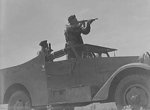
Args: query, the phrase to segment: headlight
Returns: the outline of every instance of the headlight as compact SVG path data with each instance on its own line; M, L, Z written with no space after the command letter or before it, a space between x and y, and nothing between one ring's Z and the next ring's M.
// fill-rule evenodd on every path
M150 53L148 52L146 52L140 56L139 57L139 62L143 63L148 64L150 65Z

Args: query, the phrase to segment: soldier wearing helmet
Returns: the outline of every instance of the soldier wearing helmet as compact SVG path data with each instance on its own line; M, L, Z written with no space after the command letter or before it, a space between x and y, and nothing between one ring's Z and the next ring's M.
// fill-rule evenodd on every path
M75 15L70 15L72 16L68 17L68 23L70 24L66 25L66 29L64 34L65 34L66 43L66 47L69 47L70 45L74 46L75 45L79 45L84 43L82 38L81 35L81 34L85 34L85 35L89 33L91 28L90 25L93 21L83 22L82 23L78 21ZM68 54L68 59L73 58L75 58L75 56L72 51L69 51ZM77 53L80 57L82 54L81 49L77 49L79 50L76 50Z

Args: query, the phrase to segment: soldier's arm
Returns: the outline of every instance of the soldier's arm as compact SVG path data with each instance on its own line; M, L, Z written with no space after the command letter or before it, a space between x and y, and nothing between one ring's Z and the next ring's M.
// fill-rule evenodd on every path
M81 26L79 25L67 25L66 30L68 32L72 32L77 33L81 31Z

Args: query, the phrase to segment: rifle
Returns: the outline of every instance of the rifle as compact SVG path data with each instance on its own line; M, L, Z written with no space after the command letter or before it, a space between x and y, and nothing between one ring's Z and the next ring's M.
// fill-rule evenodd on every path
M93 18L95 19L83 20L77 22L82 24L86 22L90 22L90 24L94 21L98 19L99 18Z

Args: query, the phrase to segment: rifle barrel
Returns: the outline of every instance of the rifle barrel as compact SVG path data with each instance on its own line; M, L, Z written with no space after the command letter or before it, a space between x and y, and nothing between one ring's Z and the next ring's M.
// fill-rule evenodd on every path
M95 18L93 19L85 20L77 21L80 23L87 22L91 20L95 20L94 21L98 19L99 18Z

